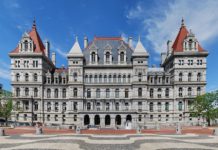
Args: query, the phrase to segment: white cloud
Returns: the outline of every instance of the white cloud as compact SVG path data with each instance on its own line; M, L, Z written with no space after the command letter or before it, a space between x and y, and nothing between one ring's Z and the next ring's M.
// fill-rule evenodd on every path
M6 80L10 80L11 79L10 72L10 66L6 63L1 60L0 61L0 78Z
M123 32L122 31L121 36L126 43L128 43L128 37L129 39L128 35ZM133 38L132 36L132 44L134 49L137 43L138 42L134 39Z
M206 0L200 0L196 2L195 0L184 0L180 1L169 1L168 5L158 5L154 8L149 10L149 15L147 10L143 8L143 4L139 2L135 8L131 9L128 13L127 18L130 20L139 19L143 26L142 30L146 35L146 37L151 43L154 48L155 52L160 53L166 50L166 43L168 39L174 41L177 34L179 30L182 16L184 17L187 28L192 30L203 47L208 43L218 36L218 15L217 11L218 5L218 1L216 0L204 1Z
M50 42L51 44L51 50L54 50L55 51L63 57L66 58L67 56L67 52L60 50L62 49L58 47L60 46L55 45L54 42Z

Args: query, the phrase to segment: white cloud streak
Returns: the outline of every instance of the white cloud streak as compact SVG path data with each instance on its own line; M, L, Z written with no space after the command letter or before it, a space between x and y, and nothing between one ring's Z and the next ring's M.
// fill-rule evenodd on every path
M155 51L155 52L160 53L166 50L166 43L168 39L174 41L177 34L179 30L182 16L184 17L187 28L192 30L203 47L208 43L211 43L218 35L218 15L217 11L218 5L218 0L207 0L209 1L201 0L197 1L193 0L183 0L181 1L168 1L168 5L163 6L157 5L156 9L151 9L148 14L147 10L143 8L144 4L140 2L132 9L128 12L127 17L130 21L133 20L139 20L143 26L142 31L146 36L147 40L149 40Z
M0 78L6 80L10 80L11 79L10 72L10 65L9 65L1 60L0 61Z

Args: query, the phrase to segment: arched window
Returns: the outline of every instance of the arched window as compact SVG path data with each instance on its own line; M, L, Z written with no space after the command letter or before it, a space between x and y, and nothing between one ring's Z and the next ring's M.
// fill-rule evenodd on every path
M47 89L47 98L51 98L51 89Z
M141 82L142 80L142 73L138 73L138 81Z
M62 91L62 98L66 98L66 90L65 87Z
M110 63L110 52L106 52L106 63Z
M118 78L118 82L121 83L121 75L119 75Z
M119 102L116 102L115 105L115 110L118 111L119 109Z
M66 106L66 102L63 102L62 104L62 108L63 112L66 112L67 108Z
M129 96L129 89L127 89L129 88L125 89L125 98L128 98Z
M188 89L188 96L191 96L192 94L192 88L190 86Z
M178 110L181 111L182 111L183 103L180 101L178 104Z
M153 98L154 91L152 87L150 90L150 98Z
M115 84L116 80L116 75L113 75L113 81Z
M120 62L123 63L124 63L124 52L121 52L120 55Z
M73 91L73 97L77 97L78 92L77 88L74 88Z
M96 59L95 54L96 56L95 52L92 52L91 55L91 62L94 63L96 62L96 60L95 57Z
M50 112L51 110L51 102L47 102L47 112Z
M179 91L179 97L182 97L183 95L183 90L180 86Z
M158 102L157 106L158 104L158 112L161 112L161 106L162 108L161 103L162 102Z
M99 75L99 83L102 83L102 75Z
M17 82L20 81L20 74L18 72L16 75L16 80Z
M157 96L159 98L163 97L162 96L162 89L160 88L158 88L157 93L158 91Z
M58 89L55 89L55 98L58 98Z
M197 95L201 95L201 87L197 87Z
M89 78L89 82L92 83L92 75L90 75Z
M37 73L34 73L34 81L37 81L38 79Z
M153 102L150 102L149 104L149 108L150 112L153 112Z
M25 88L25 96L29 96L29 88Z
M100 89L96 89L96 97L99 98L100 98Z
M113 76L109 75L109 83L113 82L112 81L112 77Z
M197 81L201 81L201 74L200 71L197 75Z
M119 98L119 89L115 89L115 98Z
M20 95L20 88L16 88L16 97L19 97Z
M107 75L104 75L104 81L106 84L107 80Z
M110 89L106 89L106 98L110 98Z
M126 80L126 75L123 75L123 81L125 84Z
M34 88L34 97L38 97L38 89L36 88Z
M166 88L165 91L165 97L168 98L169 96L169 88Z
M188 73L188 81L190 82L192 78L192 73Z
M24 42L24 50L27 51L28 49L28 41L26 39Z
M182 82L183 74L181 73L179 73L179 81Z
M29 80L29 76L27 72L25 75L25 81L28 82Z
M129 84L131 80L131 76L129 75L128 75L128 82Z
M95 75L94 78L94 82L97 83L98 81L97 75Z
M142 97L142 88L138 88L138 97Z
M87 109L88 111L91 110L91 103L89 101L87 104Z
M38 111L38 102L36 100L34 103L34 111Z

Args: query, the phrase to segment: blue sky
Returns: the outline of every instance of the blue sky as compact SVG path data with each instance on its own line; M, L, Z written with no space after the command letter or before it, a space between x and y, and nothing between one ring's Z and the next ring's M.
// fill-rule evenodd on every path
M160 62L160 53L166 51L166 43L169 39L173 41L180 27L182 17L184 17L187 28L192 29L203 48L209 51L208 62L207 79L208 83L207 87L207 91L218 89L218 80L217 76L218 72L217 64L218 48L217 42L218 38L218 15L217 11L218 5L218 1L214 0L199 0L196 4L196 0L184 0L180 1L174 0L127 0L67 0L39 0L35 1L31 0L1 0L0 3L0 52L0 81L6 90L11 90L10 81L10 60L7 54L15 48L23 33L31 29L33 19L35 16L38 31L43 41L49 40L51 44L51 51L57 52L57 62L58 66L67 65L66 55L72 46L77 35L82 48L83 46L83 37L87 36L90 42L94 36L121 36L125 39L132 35L135 44L140 34L143 43L150 55L149 64L159 66Z

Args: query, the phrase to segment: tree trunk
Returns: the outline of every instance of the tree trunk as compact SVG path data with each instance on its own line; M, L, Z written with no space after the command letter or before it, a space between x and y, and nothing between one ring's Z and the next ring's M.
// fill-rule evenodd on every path
M207 120L208 126L210 126L210 119L208 117Z

